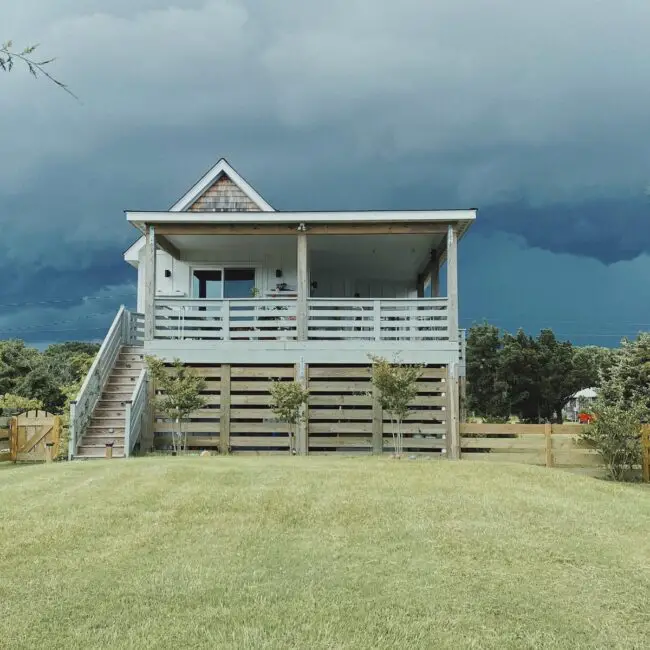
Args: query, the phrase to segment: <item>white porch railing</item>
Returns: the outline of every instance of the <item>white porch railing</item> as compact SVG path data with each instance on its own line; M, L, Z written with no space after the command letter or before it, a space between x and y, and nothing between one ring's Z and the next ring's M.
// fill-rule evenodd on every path
M446 298L420 299L372 299L365 300L356 299L309 299L308 304L308 339L333 340L407 341L439 340L443 341L449 339L447 316L448 311Z
M132 345L138 343L138 321L141 315L132 313L121 306L93 362L77 396L70 406L69 445L68 455L71 459L76 452L78 443L86 428L113 368L121 347L125 345Z
M143 421L145 414L147 399L147 370L143 368L139 376L131 398L126 404L125 417L125 456L130 456L142 432Z
M308 302L308 340L426 341L449 341L448 316L448 303L446 298L414 299L332 299L310 298ZM271 341L296 341L297 299L238 299L222 300L173 298L155 300L155 339L236 341L240 340Z
M297 300L283 299L236 299L222 300L200 299L157 299L155 303L156 308L155 339L206 340L296 340L296 324Z

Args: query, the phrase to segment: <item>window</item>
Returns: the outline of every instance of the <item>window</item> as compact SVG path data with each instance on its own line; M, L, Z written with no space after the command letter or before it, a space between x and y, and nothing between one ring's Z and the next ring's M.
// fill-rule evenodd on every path
M227 268L223 269L194 269L192 276L192 297L202 299L243 298L251 298L255 284L255 269L245 268Z
M224 269L224 298L251 298L255 284L255 269Z
M221 299L223 294L222 277L222 270L194 270L192 280L192 296L195 298L204 298Z

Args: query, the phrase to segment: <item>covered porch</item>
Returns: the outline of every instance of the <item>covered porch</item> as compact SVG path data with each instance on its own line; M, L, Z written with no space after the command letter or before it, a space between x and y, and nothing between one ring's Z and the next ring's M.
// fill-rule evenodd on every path
M266 353L261 360L283 361L292 350L304 357L305 353L323 363L330 359L363 355L404 353L417 358L419 352L438 352L436 362L457 361L459 344L457 272L457 241L474 217L473 211L420 212L238 214L128 213L128 217L147 237L141 260L145 319L145 348L162 356L199 357L202 350L219 350L220 361L231 356L241 363L243 350ZM445 287L440 287L440 269L447 262Z

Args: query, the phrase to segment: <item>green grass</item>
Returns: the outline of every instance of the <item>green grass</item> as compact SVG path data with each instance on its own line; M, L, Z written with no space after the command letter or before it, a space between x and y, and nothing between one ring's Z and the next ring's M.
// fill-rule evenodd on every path
M19 467L0 472L0 648L223 648L234 649L281 648L642 648L650 646L650 490L641 486L619 485L551 470L513 465L326 458L157 458Z

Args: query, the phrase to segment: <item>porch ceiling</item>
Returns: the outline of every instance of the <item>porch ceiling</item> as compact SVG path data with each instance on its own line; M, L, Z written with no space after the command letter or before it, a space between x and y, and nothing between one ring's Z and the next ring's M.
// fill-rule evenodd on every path
M308 238L309 266L314 270L325 271L334 268L341 272L362 273L364 277L389 278L414 280L429 258L431 251L439 249L444 243L445 235L324 235ZM296 258L297 244L295 235L279 235L268 237L257 235L167 235L167 239L179 250L182 259L193 261L217 261L221 259L254 259L263 260L270 251L288 260Z

